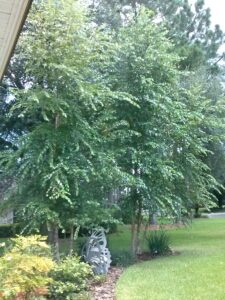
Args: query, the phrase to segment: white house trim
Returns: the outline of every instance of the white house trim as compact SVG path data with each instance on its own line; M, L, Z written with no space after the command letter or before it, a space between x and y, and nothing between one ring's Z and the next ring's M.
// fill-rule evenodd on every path
M14 49L21 30L27 15L29 8L31 4L32 0L0 0L0 81L3 76L9 61Z

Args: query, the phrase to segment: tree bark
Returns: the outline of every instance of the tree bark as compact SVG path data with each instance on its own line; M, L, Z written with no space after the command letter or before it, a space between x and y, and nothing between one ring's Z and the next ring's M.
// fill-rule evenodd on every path
M47 241L50 245L53 245L53 232L52 227L48 222L47 225L47 232L48 236Z
M59 250L59 245L58 228L58 224L53 224L55 223L51 224L48 233L48 240L49 242L52 246L53 252L53 256L56 261L59 261L60 257Z
M149 226L151 223L151 212L149 209L148 214L148 219L146 221L144 230L143 239L145 240L147 237L147 233Z
M131 251L134 257L135 255L136 257L136 251L135 253L136 245L136 225L134 220L132 218L131 231Z
M197 203L195 206L195 216L197 219L200 215L199 210L200 207Z
M137 240L136 233L136 199L135 194L133 191L131 196L132 206L132 216L131 233L131 251L134 256L136 256L136 238Z
M150 217L150 225L157 225L157 217L155 213L152 213Z
M142 200L137 196L139 196L137 191L135 188L132 193L133 210L132 215L131 235L131 245L132 253L135 257L140 251L140 237L142 221Z
M74 227L72 224L70 228L70 232L69 247L69 255L71 256L73 254L74 240Z
M137 256L138 253L139 255L141 251L140 244L140 237L142 221L142 200L137 194L138 200L137 198L138 209L137 214L137 218L136 235L136 247L135 252Z

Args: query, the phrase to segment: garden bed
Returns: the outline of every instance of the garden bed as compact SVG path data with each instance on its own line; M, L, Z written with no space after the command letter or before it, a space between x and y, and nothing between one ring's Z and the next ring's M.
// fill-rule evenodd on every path
M115 298L115 289L116 283L123 271L123 269L119 267L111 267L108 273L105 281L100 283L99 282L91 285L90 288L91 300L114 300Z

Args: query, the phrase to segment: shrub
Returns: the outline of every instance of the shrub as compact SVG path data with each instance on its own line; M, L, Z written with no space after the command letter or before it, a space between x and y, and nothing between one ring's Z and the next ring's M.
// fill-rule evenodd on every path
M76 296L72 299L77 300L91 300L91 296L90 295L87 291L84 291L78 294L76 294Z
M18 235L20 231L20 227L19 224L18 224L14 223L16 224L4 224L0 225L0 238L9 238L14 237L17 233Z
M107 224L107 226L101 226L107 230L109 231L106 231L110 234L115 233L118 231L118 223L111 223Z
M77 299L76 296L86 290L87 286L87 279L93 275L91 268L87 263L81 262L79 257L67 257L57 265L55 267L51 272L50 275L53 280L49 287L51 298L59 300L68 300Z
M169 246L169 238L165 231L161 230L154 230L156 231L151 231L149 235L146 238L148 247L151 255L155 256L158 255L165 255L170 253L171 251L170 247Z
M1 299L31 299L35 298L37 299L48 292L47 287L52 280L48 275L49 271L54 267L54 263L50 255L50 250L43 237L36 235L38 236L24 237L19 237L12 239L12 245L9 250L0 258L0 283L1 281L0 294L2 295Z
M113 266L117 266L126 267L130 265L134 264L135 260L135 258L133 254L129 251L122 250L120 251L111 251L111 258L112 262L111 265Z
M95 275L92 280L91 283L95 285L100 285L105 282L106 282L107 278L107 275L106 274L102 274L100 275Z

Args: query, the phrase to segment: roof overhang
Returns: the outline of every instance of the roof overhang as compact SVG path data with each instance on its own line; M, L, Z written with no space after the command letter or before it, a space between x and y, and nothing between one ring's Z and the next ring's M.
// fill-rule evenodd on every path
M24 23L31 4L32 0L0 0L0 81L3 76L12 54L19 36L21 30Z

